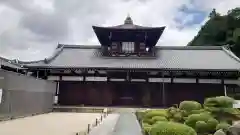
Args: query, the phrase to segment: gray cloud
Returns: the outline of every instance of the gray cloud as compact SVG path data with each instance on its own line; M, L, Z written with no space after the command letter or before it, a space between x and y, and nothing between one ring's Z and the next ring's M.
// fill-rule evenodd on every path
M39 40L46 41L54 41L66 38L68 37L68 20L65 19L60 16L53 14L35 13L30 13L23 16L20 22L20 23L24 29L30 30L32 33L36 34L39 38Z
M12 58L19 58L22 60L31 60L42 59L52 54L58 42L72 44L97 44L98 42L91 26L94 25L115 25L123 23L123 20L129 12L135 23L142 25L157 26L167 26L167 28L159 42L160 45L185 45L197 32L199 25L192 27L185 27L181 29L178 28L179 25L174 20L178 14L178 8L184 4L188 5L191 4L191 0L166 0L98 0L0 0L0 20L4 20L4 22L0 22L0 55ZM200 7L193 4L190 6L206 9L214 6L221 8L225 0L214 0L207 6L208 0L201 0L203 1ZM229 7L234 7L239 0L230 0L227 2ZM189 17L181 16L182 21L189 19ZM228 3L234 3L233 5Z
M0 0L0 4L2 4L10 7L22 12L27 12L31 11L32 3L33 5L33 0Z

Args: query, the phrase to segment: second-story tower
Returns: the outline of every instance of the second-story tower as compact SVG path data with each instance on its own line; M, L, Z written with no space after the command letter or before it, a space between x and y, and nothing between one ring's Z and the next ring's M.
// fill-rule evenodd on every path
M93 28L100 43L102 47L102 51L104 56L115 57L113 56L122 57L132 56L143 57L154 57L155 55L155 50L154 48L163 32L165 28L166 27L148 27L137 25L134 24L133 21L130 16L129 16L125 19L124 24L115 26L107 27L103 27L93 26Z

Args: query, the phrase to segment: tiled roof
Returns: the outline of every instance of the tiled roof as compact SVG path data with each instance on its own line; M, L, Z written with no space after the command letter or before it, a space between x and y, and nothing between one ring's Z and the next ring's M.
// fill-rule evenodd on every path
M129 15L125 20L123 24L114 26L106 27L100 27L103 28L118 29L155 29L158 28L163 29L166 27L150 27L137 25L133 23L133 21ZM94 27L96 27L95 25Z
M153 59L135 58L106 58L99 56L100 50L99 52L100 46L61 45L56 49L56 53L51 57L47 59L29 64L25 64L26 66L31 67L56 68L95 68L93 67L102 68L132 68L163 69L168 69L194 70L231 70L238 71L240 68L240 60L232 53L224 47L216 46L210 46L204 47L196 46L174 47L157 47L157 57Z
M8 67L15 69L20 69L24 68L20 66L22 65L18 64L18 61L16 60L10 60L6 58L0 57L0 69L2 65L3 66Z

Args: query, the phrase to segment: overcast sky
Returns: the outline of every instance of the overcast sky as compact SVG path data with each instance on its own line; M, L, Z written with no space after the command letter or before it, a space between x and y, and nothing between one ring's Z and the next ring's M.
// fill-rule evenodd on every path
M201 26L208 18L209 13L214 7L219 13L226 14L229 9L240 6L240 0L0 0L0 56L3 56L12 59L16 58L22 60L35 60L42 59L51 55L56 47L58 43L88 45L95 45L99 43L92 29L91 25L108 26L122 24L127 15L130 14L135 24L150 26L166 26L166 28L158 43L161 46L184 46L194 37Z

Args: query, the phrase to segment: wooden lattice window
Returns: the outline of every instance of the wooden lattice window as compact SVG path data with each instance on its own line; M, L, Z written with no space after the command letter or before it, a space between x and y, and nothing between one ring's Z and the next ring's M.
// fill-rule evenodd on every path
M145 43L140 43L139 46L140 51L145 51L146 45L145 47Z
M130 53L134 52L135 46L134 42L122 42L122 52Z
M111 48L111 49L113 52L117 52L118 48L118 44L116 43L112 43Z

